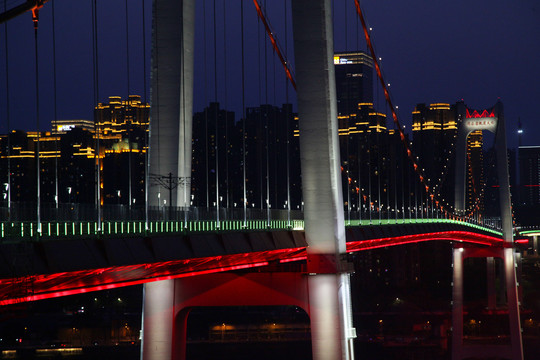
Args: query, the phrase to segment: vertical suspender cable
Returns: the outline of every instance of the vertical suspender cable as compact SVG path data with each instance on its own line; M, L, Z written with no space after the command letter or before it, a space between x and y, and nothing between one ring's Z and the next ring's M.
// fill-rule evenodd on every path
M372 209L373 205L372 200L372 183L371 168L372 158L371 137L371 133L366 130L367 138L367 142L368 164L368 195L369 217L369 224L372 224Z
M37 224L37 236L39 237L41 234L41 206L40 187L41 183L40 178L40 135L39 90L39 64L38 41L38 19L39 21L38 13L39 9L37 7L32 10L32 18L34 26L34 34L35 56L35 77L36 91L35 95L36 99L36 128L37 132L36 151L36 170L37 174L36 178L37 202L37 214L36 218Z
M419 214L420 207L422 203L421 200L422 199L418 197L419 193L418 187L419 183L413 168L412 170L413 174L414 182L415 206L415 218L417 221L419 217L422 218L421 214Z
M267 106L265 114L265 141L266 145L265 149L266 161L266 194L265 199L267 211L267 226L269 226L269 213L270 199L269 188L270 190L269 181L270 177L269 170L269 147L270 143L269 138L269 116L268 111L270 108L268 98L268 68L267 39L263 31L264 41L264 56L265 78L265 102ZM266 10L266 0L265 1L264 6Z
M377 208L378 206L379 224L383 216L382 215L381 192L381 171L380 140L380 135L379 130L377 125L375 128L376 134L377 150L376 154L377 158L377 174L378 196L378 203Z
M219 108L217 105L218 101L217 74L217 40L216 17L216 0L213 0L213 35L214 57L214 100L216 104L215 113L215 124L214 145L215 167L215 180L216 212L216 225L219 230L220 227L220 212L219 183L219 128L218 124L219 116Z
M352 117L350 99L349 100L350 90L350 78L346 75L346 89L347 93L346 98L346 102L347 128L345 141L346 151L346 165L345 169L346 173L345 175L347 196L347 225L350 225L351 215L351 186L352 178L351 174L350 157L350 143L351 137L349 132L351 128L351 119ZM347 20L347 15L346 6L344 3L344 8L345 44L345 50L348 51ZM341 161L343 162L343 158ZM342 175L343 178L343 172ZM342 207L343 210L343 204Z
M286 97L285 116L285 121L286 129L285 127L286 145L286 165L287 187L287 228L291 228L291 209L290 186L290 136L289 132L290 130L289 126L290 118L291 114L289 114L289 84L287 79L287 75L285 73L285 93ZM287 13L287 0L284 0L285 38L285 55L288 59L288 28L287 24L288 20Z
M401 186L400 192L401 194L401 200L399 209L402 211L401 217L404 221L405 217L404 208L405 204L404 200L405 186L404 187L405 183L404 184L405 178L404 179L405 173L405 169L407 160L400 156L399 159L399 164L401 180L400 184Z
M407 180L407 187L408 207L408 218L412 220L414 218L413 209L414 205L412 195L413 197L413 185L411 181L414 180L414 176L411 176L411 171L409 167L410 163L406 162Z
M188 153L187 149L188 145L186 139L186 120L189 116L192 122L193 113L186 113L186 62L184 48L184 42L185 38L184 33L184 28L182 25L181 43L182 41L181 62L182 66L181 71L181 79L182 83L181 87L182 91L182 98L181 103L183 104L182 109L184 121L182 123L183 128L182 131L182 135L184 139L182 142L184 159L182 159L183 164L192 162L192 152ZM183 185L183 200L182 204L184 207L183 211L184 215L184 224L187 229L188 213L188 209L185 208L188 206L188 186L191 186L191 177L183 171L184 178L177 178L178 185ZM193 133L191 131L190 138L191 142Z
M160 144L159 140L160 134L160 106L159 65L159 36L158 31L159 27L157 23L159 20L158 16L153 17L152 32L153 42L151 64L151 73L153 77L155 72L155 89L152 89L151 98L154 98L153 91L156 91L156 104L152 103L152 107L156 108L156 117L151 118L152 126L151 130L149 126L148 141L149 146L154 135L158 140L153 144L157 144L157 147L149 148L152 152L157 152L157 156L154 156L154 159L157 159L157 167L159 173L155 174L158 178L166 174L161 174L161 167ZM157 196L158 212L162 204L161 200L161 184ZM157 13L157 2L152 1L153 14ZM151 178L150 169L150 161L148 161L148 177ZM149 154L149 160L151 155Z
M358 199L357 203L358 209L358 217L361 222L362 219L362 206L363 192L361 178L362 173L361 169L362 165L362 142L360 138L357 142L357 172L358 180L357 193ZM361 136L360 134L359 137Z
M206 207L208 211L210 206L209 201L210 197L209 190L209 165L208 142L208 113L211 107L207 106L204 111L205 125L205 173L206 195ZM204 74L204 103L206 107L206 105L208 96L207 95L208 90L207 87L207 47L206 40L207 42L206 29L206 0L203 0L203 42Z
M101 232L101 172L100 149L100 120L96 111L94 111L94 128L96 146L95 157L95 166L96 192L95 197L96 201L97 223L98 232ZM99 98L99 92L98 45L97 18L97 0L92 0L92 24L93 46L93 69L94 91L94 106L97 105Z
M361 144L360 146L361 141L358 141L358 150L357 157L358 167L358 192L357 190L358 198L358 204L359 218L360 222L362 219L362 200L363 196L362 191L362 186L361 177L362 173L361 168L362 168L361 157ZM358 37L359 28L358 17L354 17L356 18L356 25L355 29L356 39L356 50L358 50L360 46L359 45L359 35ZM370 85L373 86L373 84Z
M227 23L226 4L226 0L223 0L223 52L224 74L224 102L225 116L224 120L225 128L225 140L224 138L225 146L225 165L226 203L225 205L228 210L230 203L230 196L229 189L230 191L229 176L229 127L228 104L228 94L227 87L228 83L227 70L227 45L226 41L227 37L227 29L226 25Z
M149 138L148 134L149 128L149 122L148 127L145 131L145 142L146 148L144 162L145 160L144 169L144 183L145 189L144 193L145 209L145 231L149 231L149 206L148 201L149 183L148 185L149 175L148 167L149 161ZM145 0L142 0L142 39L143 47L142 45L143 53L143 102L146 109L147 102L147 84L146 69L147 71L146 62L146 19L145 4ZM145 117L150 115L145 113Z
M398 190L397 173L398 169L397 164L402 162L401 161L401 157L398 150L396 146L394 146L394 157L396 164L397 165L393 167L394 175L394 180L393 178L394 184L394 213L396 222L397 224L398 215L397 211L398 207ZM399 161L398 163L398 159L400 159Z
M246 118L245 105L245 70L244 65L245 61L244 56L244 0L240 0L241 10L241 54L242 94L242 110L243 114L242 119L242 145L243 189L243 197L244 217L243 228L247 227L247 200L246 177L246 160L245 125Z
M133 114L131 107L130 94L130 70L129 47L129 23L128 4L128 0L125 1L126 39L126 64L127 86L127 90L126 109L124 117L125 122L127 127L128 149L128 199L129 219L131 219L132 195L132 158L131 135L132 128Z
M9 78L9 55L8 48L9 50L8 41L8 22L5 22L4 27L5 27L5 31L4 35L5 39L4 45L5 49L5 56L6 88L6 109L7 131L7 149L6 153L7 157L7 196L8 216L7 220L11 220L11 138L10 115ZM4 2L4 13L6 10L6 2Z
M278 150L277 145L277 137L276 128L278 112L279 110L276 95L276 68L275 66L276 56L272 56L272 62L273 92L273 99L274 109L272 112L273 117L271 130L271 134L273 134L272 145L273 146L272 159L275 159L276 151ZM269 209L268 213L270 217L271 205L274 202L274 206L278 204L277 199L277 162L273 160L273 166L271 167L271 171L273 179L273 184L272 195L273 201L269 201L268 209Z
M257 130L261 129L262 123L262 116L263 108L261 100L262 98L261 91L261 85L262 81L261 78L262 74L261 65L262 64L261 57L261 52L260 29L260 20L258 20L257 27L257 34L258 56L258 101L260 108L258 114ZM257 144L257 155L261 157L258 160L259 165L258 166L259 173L258 176L259 182L260 208L262 213L264 201L263 180L263 164L262 152L258 152L259 149Z
M53 0L52 5L52 36L53 40L52 45L53 49L53 94L54 120L55 132L57 132L57 84L56 61L56 48L55 15L55 3ZM58 209L59 199L58 169L58 139L59 135L55 134L54 146L55 152L55 208Z

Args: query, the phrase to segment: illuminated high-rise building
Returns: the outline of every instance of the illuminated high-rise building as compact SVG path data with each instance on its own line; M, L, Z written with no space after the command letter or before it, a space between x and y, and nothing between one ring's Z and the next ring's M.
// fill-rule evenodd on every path
M36 176L37 167L36 158L39 140L40 178L40 200L44 207L44 220L47 216L46 204L63 203L95 205L97 159L99 158L102 194L102 203L107 204L131 204L144 205L145 171L145 156L147 149L147 141L149 105L142 103L139 96L131 95L128 100L123 100L119 97L111 97L108 103L99 103L95 109L95 120L78 119L74 120L53 120L51 132L27 132L14 130L7 134L0 135L0 168L6 170L0 172L0 181L3 185L2 200L7 201L7 188L11 202L35 202L37 185ZM12 218L18 215L13 213Z
M416 105L412 113L413 152L418 158L418 162L426 179L432 189L442 190L440 198L447 204L453 204L453 190L454 186L453 165L453 157L452 153L454 148L458 125L461 118L458 109L458 104L452 105L445 103L435 103L427 105L424 102Z
M373 103L373 62L371 57L362 51L356 52L338 52L334 56L339 134L343 193L345 209L349 211L358 211L367 207L379 208L387 205L386 196L379 196L382 188L383 195L389 193L390 182L389 149L390 138L386 123L386 115L376 110Z
M337 104L338 116L344 116L357 113L358 103L373 103L373 62L371 57L364 52L359 51L357 52L339 52L334 54L334 58L336 85Z
M484 169L483 138L482 131L472 131L467 138L467 168L466 197L465 208L471 210L475 209L483 213L484 207L484 184L485 186Z
M95 109L95 138L99 146L99 155L102 160L102 192L103 203L131 205L143 205L145 200L145 158L148 147L147 143L150 107L148 103L143 103L139 95L130 95L126 101L118 96L110 96L108 102L99 103Z
M519 168L521 188L521 205L530 206L536 206L540 205L540 146L519 146Z
M194 206L215 207L218 200L221 207L243 207L245 202L249 208L262 209L286 209L299 210L301 206L300 162L297 114L293 113L291 104L285 104L280 107L267 104L247 108L245 112L246 119L235 122L235 113L220 108L220 103L213 102L201 112L195 113L193 119L192 176L191 183L192 197L191 201ZM219 178L219 187L216 193L216 182ZM246 188L244 201L244 184Z

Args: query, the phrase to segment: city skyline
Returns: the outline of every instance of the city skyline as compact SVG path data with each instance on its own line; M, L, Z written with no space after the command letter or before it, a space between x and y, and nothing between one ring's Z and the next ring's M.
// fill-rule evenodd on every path
M509 146L517 148L517 123L519 118L523 126L522 145L534 145L537 128L534 101L540 92L537 82L527 80L537 78L539 69L532 64L540 52L536 36L539 26L534 20L535 6L529 0L510 5L502 1L466 3L460 2L448 8L438 4L424 5L415 0L406 4L363 3L372 34L392 96L400 117L409 131L414 107L417 103L454 102L463 99L471 108L490 108L499 98L505 105ZM99 98L94 101L92 51L91 4L55 4L57 95L57 120L91 118L94 105L114 95L126 97L129 93L149 97L149 80L143 87L142 5L145 5L146 51L146 66L149 70L151 2L141 0L129 8L129 82L126 75L126 31L124 2L110 1L106 9L98 3L98 23L102 25L98 32ZM201 39L206 38L206 62L199 61L196 75L194 112L201 111L209 101L219 101L239 119L242 108L239 66L240 3L231 3L224 12L222 1L216 1L217 51L221 61L213 62L213 1L197 1L197 36L199 40L196 55L199 60L205 57ZM291 85L285 90L284 73L279 60L275 59L263 28L259 25L253 5L244 1L246 64L253 64L252 69L246 70L246 78L253 79L254 84L246 84L245 108L268 103L278 106L287 101L294 102L295 94ZM35 129L34 41L30 14L24 14L8 23L9 80L10 84L10 126L28 130ZM43 131L54 117L52 93L52 0L40 12L39 42L40 76L40 126ZM335 23L335 51L366 50L361 31L355 31L358 23L352 2L335 1L334 14L342 20ZM294 64L292 53L292 24L287 21L287 37L282 19L286 14L290 19L290 9L285 10L282 4L268 4L267 15L290 62ZM0 87L4 95L0 99L0 130L6 131L5 44L1 44ZM257 77L268 78L268 85L258 85ZM227 92L224 86L225 57L227 64ZM0 38L4 40L5 26L0 25ZM375 96L382 105L380 86ZM207 70L206 85L202 75L205 65ZM265 51L268 70L263 72ZM227 35L227 47L223 46L222 36ZM214 79L214 65L218 68L218 77ZM216 100L214 86L215 82L218 88Z

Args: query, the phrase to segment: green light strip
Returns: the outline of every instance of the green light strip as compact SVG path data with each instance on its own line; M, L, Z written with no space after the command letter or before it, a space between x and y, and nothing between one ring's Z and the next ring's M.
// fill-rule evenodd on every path
M522 235L540 235L540 229L536 229L538 230L532 230L520 231L519 233Z
M149 222L149 229L145 232L146 222L140 221L123 222L113 221L106 221L102 223L102 230L98 233L97 222L62 223L56 222L43 223L45 230L40 237L67 237L76 236L115 235L126 234L142 235L146 233L182 233L226 231L265 230L304 230L304 220L291 220L289 227L286 220L247 220L245 229L243 220L222 220L219 225L213 220L195 220L186 222L182 221L163 221ZM475 224L471 224L460 220L444 219L363 219L361 220L346 220L347 227L408 224L445 223L465 225L469 227L501 236L501 232ZM22 222L20 223L1 223L0 234L2 239L8 237L19 229L20 237L34 236L34 227L32 222ZM540 234L540 230L528 230L520 233L524 235L536 233Z

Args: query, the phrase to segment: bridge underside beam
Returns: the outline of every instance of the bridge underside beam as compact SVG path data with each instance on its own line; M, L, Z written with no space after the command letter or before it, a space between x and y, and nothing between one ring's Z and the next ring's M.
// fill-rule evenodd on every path
M143 313L143 360L160 360L165 359L182 360L186 359L186 348L187 320L191 309L195 307L226 306L279 306L288 305L303 308L309 316L309 307L307 277L299 272L290 272L274 273L261 273L235 274L215 274L159 282L146 285Z
M264 266L268 263L275 263L307 260L306 241L302 231L286 232L267 232L216 234L158 236L146 238L141 237L102 239L59 240L32 244L31 250L27 255L36 272L32 274L22 273L22 269L13 268L10 261L0 262L0 305L26 301L30 301L151 282L156 280L199 275L207 273L228 271L243 268ZM424 224L420 226L411 225L352 228L347 229L347 251L352 252L429 241L457 241L484 249L503 247L502 238L472 232L464 226L453 226L441 230L437 224ZM0 259L14 259L21 244L0 244ZM31 295L23 289L32 290ZM81 250L87 255L81 257ZM129 254L139 254L135 258Z
M520 323L514 319L516 315L512 308L518 305L516 283L516 273L514 267L514 248L502 246L497 247L467 248L460 244L456 244L453 251L452 324L452 360L459 360L471 358L488 359L495 357L516 360L523 360L523 350L521 342L521 329L515 325ZM488 308L493 309L495 305L495 290L490 288L489 282L495 282L494 274L489 275L490 265L494 257L503 258L506 294L510 329L510 345L484 345L464 344L463 320L464 306L463 298L464 278L463 264L466 257L473 257L488 258L488 271L487 275L488 287ZM490 270L494 272L494 267Z

